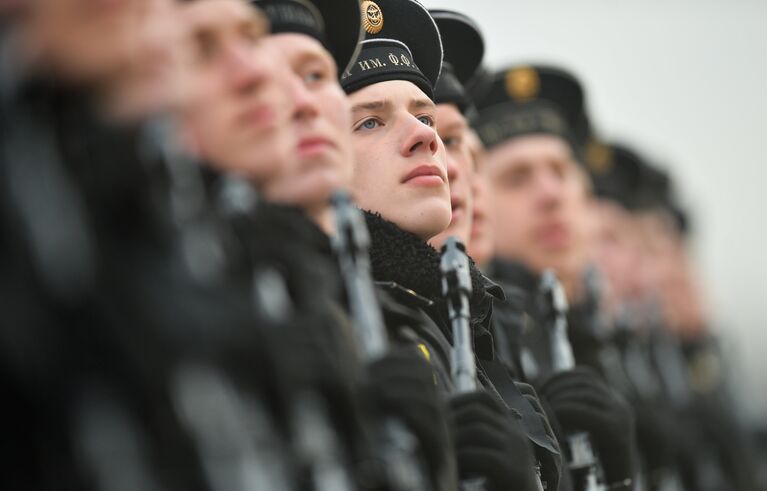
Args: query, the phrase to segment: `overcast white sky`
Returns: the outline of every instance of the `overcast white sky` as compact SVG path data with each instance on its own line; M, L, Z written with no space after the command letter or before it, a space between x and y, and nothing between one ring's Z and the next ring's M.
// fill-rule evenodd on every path
M493 67L519 62L542 61L563 65L579 75L587 87L591 117L601 134L630 142L647 154L667 164L695 215L695 252L706 284L717 331L726 337L740 365L742 387L753 395L747 413L767 419L767 330L767 219L767 84L767 2L756 0L647 0L640 2L597 0L422 0L427 7L455 9L472 17L483 29L487 45L486 62Z

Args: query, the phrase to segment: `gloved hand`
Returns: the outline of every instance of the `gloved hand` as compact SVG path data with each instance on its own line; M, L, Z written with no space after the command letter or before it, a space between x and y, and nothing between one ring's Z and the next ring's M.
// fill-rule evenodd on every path
M413 351L401 348L393 350L383 358L368 365L370 398L383 416L391 415L403 422L418 439L425 458L432 471L437 473L444 466L449 456L448 449L449 437L445 406L437 391L431 366L421 355Z
M501 491L510 490L521 491L536 490L535 459L527 437L519 426L506 414L506 410L487 392L481 390L453 397L450 401L450 425L453 436L460 479L464 480L485 477L487 491Z
M547 489L559 490L559 482L561 474L562 464L562 457L561 448L559 454L554 454L545 449L536 447L536 456L540 464L541 478L547 485ZM560 436L557 435L549 416L544 409L542 402L532 385L515 381L514 383L522 394L528 401L538 415L545 429L546 433L558 447Z
M680 438L684 433L681 423L670 410L659 404L644 403L636 406L636 422L638 447L645 459L645 463L649 471L672 467L677 464L677 460L682 446L685 442L684 438Z
M588 433L603 465L608 484L620 483L635 476L637 469L634 414L629 405L608 387L593 370L583 367L578 367L572 370L555 374L541 384L540 393L550 405L566 435L581 431Z

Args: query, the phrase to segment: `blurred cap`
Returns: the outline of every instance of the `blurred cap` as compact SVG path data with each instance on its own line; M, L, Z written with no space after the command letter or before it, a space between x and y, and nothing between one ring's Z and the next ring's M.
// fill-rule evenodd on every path
M442 41L444 56L442 70L434 91L434 101L438 104L444 103L455 104L462 113L466 113L473 105L465 86L474 75L481 63L484 53L484 42L478 26L467 16L453 11L443 10L429 10L439 29Z
M650 163L634 149L622 143L607 144L592 138L587 145L584 153L586 165L593 182L595 195L600 198L610 200L631 211L644 211L657 210L666 212L679 232L685 235L689 233L691 226L689 214L681 205L675 192L673 180L668 172Z
M316 39L321 42L334 58L337 65L339 74L343 73L356 55L362 35L358 0L251 0L252 4L262 9L271 23L271 33L298 33L305 34Z
M587 169L592 179L594 192L597 197L613 201L628 210L636 210L639 205L639 195L642 184L644 163L641 156L629 147L619 143L609 144L593 139L585 147L584 158Z
M517 65L494 73L490 82L484 81L473 81L472 92L476 94L475 103L479 112L479 116L475 125L477 131L486 146L490 147L516 137L532 134L550 134L561 137L569 142L578 155L588 133L588 119L585 113L585 95L582 85L574 75L558 67L539 65Z

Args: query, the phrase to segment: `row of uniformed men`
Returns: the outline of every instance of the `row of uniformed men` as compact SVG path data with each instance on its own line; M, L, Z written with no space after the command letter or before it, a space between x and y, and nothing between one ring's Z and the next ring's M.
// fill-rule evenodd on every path
M0 15L0 123L2 371L7 387L3 466L9 489L393 490L752 489L753 474L722 390L719 360L709 348L685 260L683 215L675 205L667 178L624 147L600 144L590 132L582 87L571 75L554 67L518 66L491 75L480 68L484 46L478 27L460 12L429 11L416 0L223 0L96 2L58 1L3 5Z

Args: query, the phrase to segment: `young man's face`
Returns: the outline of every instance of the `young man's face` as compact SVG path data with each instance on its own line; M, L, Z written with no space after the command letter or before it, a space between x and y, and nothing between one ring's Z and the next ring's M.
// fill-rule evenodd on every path
M655 302L660 309L666 323L673 326L679 322L679 303L681 294L691 286L687 284L689 280L689 275L685 268L687 260L681 239L670 218L663 210L649 210L638 213L634 218L635 223L641 238L641 263L640 270L642 281L642 296L644 300Z
M264 42L267 32L267 22L254 8L241 0L197 0L184 7L194 46L194 55L192 73L195 85L193 100L186 108L182 119L185 139L191 148L211 165L221 170L238 174L259 185L276 175L282 163L288 160L295 145L296 137L285 130L294 111L288 88L279 82L288 77L286 65L275 58L273 50L267 49Z
M641 288L641 264L639 234L636 228L635 218L627 211L611 201L597 199L592 203L593 245L593 257L594 261L604 275L607 284L606 299L606 307L612 312L617 312L617 308L622 304L636 300Z
M467 141L474 164L474 173L472 181L472 187L473 207L471 233L468 245L469 255L480 265L484 265L492 258L494 246L494 201L492 195L492 189L487 175L486 162L486 153L483 145L477 134L470 128L467 135Z
M465 245L469 241L471 232L473 203L472 188L472 181L474 172L472 159L467 139L469 128L465 118L454 104L437 104L436 109L436 129L447 150L447 165L451 199L452 215L449 227L430 241L436 247L440 247L449 236L457 236Z
M495 230L495 252L498 257L522 261L539 273L547 268L554 268L564 281L572 281L579 275L587 260L588 221L586 176L577 163L568 144L562 138L546 135L532 135L514 138L490 150L488 157L488 175L493 189L497 218Z
M353 139L355 158L352 186L357 203L364 209L377 212L403 229L428 240L447 228L451 219L450 191L448 182L445 147L434 130L435 105L423 92L410 82L396 80L377 83L351 94Z
M136 33L137 41L134 52L105 83L107 109L116 117L125 120L135 120L165 111L174 111L185 104L193 83L189 72L191 68L192 44L187 28L189 27L181 14L181 6L174 1L152 2L152 8L148 11L141 35Z
M293 135L295 141L288 159L281 164L280 172L262 186L264 193L269 199L310 207L325 207L331 192L338 187L348 187L351 179L353 155L350 131L351 123L350 104L337 79L337 70L334 60L324 47L314 38L302 34L286 33L269 36L265 42L268 48L274 52L274 56L287 66L288 70L277 75L278 83L290 90L292 114L283 130Z

